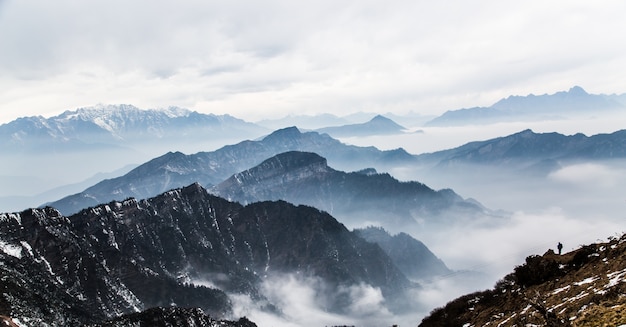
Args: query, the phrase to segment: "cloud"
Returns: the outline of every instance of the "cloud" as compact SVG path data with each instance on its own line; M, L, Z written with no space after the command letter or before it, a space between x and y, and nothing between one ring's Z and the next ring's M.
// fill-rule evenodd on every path
M402 315L396 315L390 312L385 305L385 301L379 289L366 284L359 284L348 286L341 286L336 289L331 287L318 278L314 277L306 277L296 274L276 274L264 280L261 289L262 294L267 298L268 302L276 306L281 313L271 313L261 307L267 304L251 300L248 296L240 295L231 295L234 305L234 317L246 316L260 326L320 326L327 325L390 326L394 324L415 325L425 313ZM331 306L339 297L347 299L347 306L340 308Z
M559 1L548 4L534 1L510 5L488 0L476 4L459 1L437 3L398 0L385 3L366 1L291 3L282 1L242 2L187 1L183 3L160 1L93 1L86 3L67 0L50 2L34 1L4 2L0 10L0 40L5 46L0 54L0 68L5 72L0 79L0 109L44 113L97 103L124 102L144 107L185 106L202 111L260 118L295 112L341 111L346 113L362 110L383 112L417 110L430 113L467 106L488 105L510 94L551 93L579 84L594 92L623 92L618 73L626 65L625 46L609 37L616 31L623 30L626 23L619 15L626 5L618 1L604 2L600 5L583 2ZM84 85L100 85L93 89Z

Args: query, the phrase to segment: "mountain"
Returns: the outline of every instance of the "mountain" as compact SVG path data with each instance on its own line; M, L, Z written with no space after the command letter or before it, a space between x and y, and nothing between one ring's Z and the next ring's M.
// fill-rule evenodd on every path
M258 326L244 317L236 321L214 320L199 309L194 309L174 307L163 308L158 307L146 310L142 312L129 314L109 320L102 323L85 325L88 327L130 327L139 326L162 327L256 327Z
M436 326L621 326L626 322L626 286L624 279L626 272L626 234L620 238L612 238L607 242L585 245L574 251L559 256L549 249L543 256L533 255L526 258L525 263L515 268L513 272L498 282L493 289L466 295L452 301L443 307L434 310L418 325L423 327Z
M415 158L402 149L382 151L372 147L359 147L344 144L328 135L311 132L302 133L295 126L276 131L258 141L244 141L234 145L226 146L211 152L200 152L189 156L179 152L171 152L142 164L125 175L98 183L80 193L69 196L49 204L67 215L86 207L113 200L122 200L127 197L142 198L150 197L170 189L197 182L206 187L216 185L236 173L256 165L268 158L286 151L307 151L319 153L338 166L359 169L371 166L381 168L413 162Z
M0 149L9 152L72 152L88 149L92 151L99 148L128 148L137 149L148 144L154 145L156 140L170 144L174 144L182 141L193 142L209 137L218 138L237 136L242 138L257 136L265 132L263 128L228 115L208 115L175 107L159 110L153 109L143 110L131 105L101 105L93 107L81 108L72 111L67 111L57 116L46 118L40 116L21 118L0 126Z
M369 121L364 123L321 128L316 130L318 133L326 133L334 137L346 137L367 136L380 135L399 134L403 133L407 129L390 119L380 115L377 115Z
M453 272L421 242L417 240L405 233L399 233L395 235L391 235L381 227L369 227L362 229L356 229L354 232L367 241L378 244L393 261L396 266L409 278L418 280L431 278L434 276L440 276L450 274Z
M445 168L458 168L476 165L484 165L504 169L542 173L548 173L566 164L579 162L626 158L626 130L622 130L609 134L599 134L588 137L582 134L568 135L568 136L557 133L536 133L531 130L526 130L507 136L483 141L471 142L457 148L415 156L421 164Z
M436 191L419 182L400 182L388 174L379 174L372 170L359 172L348 173L332 169L327 164L327 160L315 153L292 151L277 155L252 168L236 174L209 190L218 195L244 204L267 200L284 200L292 203L309 205L327 211L345 223L358 226L367 221L375 221L387 228L397 229L419 224L423 225L442 224L453 221L457 222L484 214L488 211L474 201L466 201L449 189Z
M95 206L68 217L50 207L0 215L0 276L3 295L0 299L0 315L8 315L32 325L55 324L99 323L114 317L155 307L197 307L216 317L229 316L232 304L229 294L245 294L267 310L279 311L280 307L266 301L260 285L265 278L290 274L319 278L328 287L323 300L333 312L341 312L351 301L350 295L341 290L352 285L370 285L381 290L388 306L406 304L403 292L413 286L397 268L379 246L368 242L348 230L328 214L311 207L291 205L283 201L257 203L244 206L211 195L197 183L184 188L171 190L153 198L139 201L132 199Z
M194 152L215 148L250 138L256 138L267 133L267 129L227 115L204 114L175 107L145 110L129 105L99 105L65 112L54 117L46 118L40 116L20 118L0 126L0 152L3 158L0 162L0 179L6 187L0 190L0 197L10 197L23 205L12 203L7 207L0 207L1 211L11 211L33 206L66 196L68 192L61 192L62 187L79 183L99 173L113 171L132 164L141 163L171 150ZM39 201L36 195L46 193L53 196Z
M534 121L538 120L571 118L578 115L591 116L597 115L618 109L624 109L626 105L614 97L590 94L580 87L576 86L569 90L552 94L520 96L510 96L497 102L489 107L478 107L448 111L425 124L429 126L452 126L476 124L485 124L512 121Z

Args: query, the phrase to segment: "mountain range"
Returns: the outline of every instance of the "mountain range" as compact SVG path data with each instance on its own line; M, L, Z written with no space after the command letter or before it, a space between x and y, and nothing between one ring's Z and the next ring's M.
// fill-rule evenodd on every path
M311 207L293 205L283 201L256 203L244 206L211 195L197 183L183 188L172 190L150 199L116 201L86 209L72 216L65 216L51 207L0 214L0 276L3 295L0 299L0 314L12 317L29 325L73 325L85 323L100 324L123 314L143 311L155 307L196 307L218 319L232 315L231 294L241 294L251 297L262 309L280 314L280 306L267 300L260 285L267 278L289 274L319 277L327 287L319 295L330 311L341 313L354 299L344 289L353 285L369 285L380 289L390 310L406 310L410 302L403 293L417 286L410 282L381 247L360 237L358 233L349 231L330 215ZM431 264L426 261L414 264L425 266ZM440 264L432 269L441 269Z
M419 182L401 182L386 173L380 174L373 169L349 173L336 170L329 167L325 158L314 153L293 151L280 154L266 160L257 166L234 175L209 190L222 197L245 204L269 200L284 200L292 203L309 205L327 211L348 225L359 226L366 222L372 222L397 232L414 225L423 227L471 220L476 217L488 214L488 210L475 201L465 200L451 190L447 189L436 191Z
M626 130L622 130L609 134L600 134L589 136L583 134L567 135L556 133L536 133L531 130L525 130L514 134L484 141L471 142L456 148L415 156L421 165L425 165L442 169L460 168L480 165L512 171L524 171L541 174L545 174L572 163L595 161L626 158Z
M551 250L542 255L531 255L511 273L496 283L494 289L464 295L435 310L421 322L420 327L441 326L569 326L573 327L592 326L622 326L626 321L626 268L626 235L611 238L606 242L585 245L574 251L560 255Z
M9 123L0 125L0 149L8 153L51 152L55 153L74 152L82 150L97 151L103 148L122 148L139 149L158 140L162 144L179 145L183 142L200 142L207 138L231 139L235 137L257 137L267 131L263 128L228 115L201 114L197 112L175 107L145 110L129 105L100 105L93 107L81 108L71 111L66 111L54 117L46 118L40 116L19 118Z
M286 151L306 151L318 153L326 158L336 166L360 169L368 167L384 168L413 161L414 157L402 149L382 151L372 147L359 147L344 144L328 135L311 132L302 133L295 126L276 131L258 141L244 141L234 145L226 146L211 152L200 152L189 156L179 152L171 152L140 165L123 176L102 181L77 194L69 196L49 204L67 215L86 207L113 200L122 200L127 197L142 198L150 197L170 189L198 182L207 188L219 183L236 173L257 165L267 158Z
M509 96L488 107L477 107L447 111L443 114L427 122L425 126L453 126L479 124L487 124L499 122L518 121L530 121L564 119L580 116L587 117L601 115L614 110L623 110L626 106L623 96L613 95L601 95L589 94L582 87L576 86L568 90L552 94L520 96Z

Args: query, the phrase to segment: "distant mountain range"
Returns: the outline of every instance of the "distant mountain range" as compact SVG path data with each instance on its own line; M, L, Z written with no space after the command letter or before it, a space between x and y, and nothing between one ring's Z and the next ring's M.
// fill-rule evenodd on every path
M626 130L622 130L609 134L599 134L588 137L582 134L577 134L568 136L557 133L535 133L529 129L508 136L482 141L471 142L457 148L415 156L420 164L427 165L440 169L453 169L481 165L509 171L523 171L544 175L565 165L574 163L612 159L626 159Z
M626 309L626 294L624 278L626 274L626 235L619 238L612 238L607 242L585 245L574 251L561 255L555 254L552 249L542 255L532 255L526 258L525 264L516 267L513 271L498 282L493 289L465 295L449 302L443 307L435 309L421 322L420 327L459 326L623 326Z
M149 144L154 145L157 140L162 143L173 144L184 142L200 142L205 138L257 137L268 130L228 115L209 115L175 107L158 110L143 110L130 105L102 105L65 112L57 116L46 118L40 116L20 118L9 123L0 125L0 150L21 153L34 151L39 152L70 152L84 150L94 151L100 148L118 147L136 149Z
M327 211L345 223L357 226L369 221L392 230L402 230L413 225L428 225L452 223L487 214L488 210L475 201L465 200L451 190L436 191L419 182L400 182L388 174L378 174L374 169L349 173L338 171L328 167L326 159L314 153L293 151L283 153L266 160L257 166L236 174L209 190L222 197L246 204L268 200L283 200L297 204L305 204Z
M392 120L381 115L377 115L366 123L352 124L316 129L317 132L322 133L326 133L334 137L358 137L379 135L400 134L405 132L406 128L398 124Z
M476 124L485 124L512 121L527 121L564 119L580 116L595 116L605 114L611 110L626 110L626 103L623 95L596 95L587 93L583 88L576 86L565 92L558 92L554 94L519 96L510 96L497 102L489 107L478 107L448 111L441 115L427 122L425 126L452 126Z
M0 313L37 324L79 325L83 323L98 323L122 314L141 311L153 307L197 307L214 317L226 317L232 310L228 294L242 294L250 297L266 310L280 311L280 303L269 303L259 285L265 277L290 273L319 278L327 285L320 294L329 311L339 313L355 299L340 289L354 285L369 285L380 289L390 310L405 308L410 302L403 294L414 286L380 247L349 231L331 216L312 207L292 205L284 201L256 203L244 206L211 195L197 183L187 187L172 190L150 199L139 201L132 199L95 206L71 216L64 216L54 208L29 209L19 213L0 214L0 277L3 281ZM431 261L413 263L424 266L422 270L426 272ZM433 271L441 270L441 264L436 262Z
M123 176L103 181L79 193L49 204L67 215L86 207L113 200L122 200L127 197L144 198L151 197L167 190L197 182L206 187L216 185L236 173L257 165L267 158L286 151L305 151L318 153L326 158L336 166L357 169L372 167L382 168L409 163L416 159L402 149L382 151L372 147L360 147L347 145L327 135L311 132L302 133L295 126L276 131L258 141L244 141L234 145L226 146L212 152L201 152L191 155L186 155L180 152L168 153L139 166Z

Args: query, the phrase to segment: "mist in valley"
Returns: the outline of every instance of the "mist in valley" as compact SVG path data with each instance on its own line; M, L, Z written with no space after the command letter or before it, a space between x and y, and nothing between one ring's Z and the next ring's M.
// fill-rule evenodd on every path
M625 232L623 225L626 206L626 167L623 160L570 163L546 175L531 175L478 165L438 171L429 167L414 165L377 169L403 181L418 181L436 190L450 188L462 197L476 200L495 214L491 216L469 217L461 212L440 224L423 224L418 216L415 225L386 227L392 234L404 232L421 241L451 269L453 273L424 280L414 280L417 286L407 292L408 309L398 310L389 298L383 297L380 289L364 284L333 290L320 279L293 274L275 275L264 278L261 291L267 301L259 301L247 295L231 294L233 317L246 316L261 326L308 326L341 325L376 326L397 324L401 326L415 325L432 310L461 295L489 288L532 254L542 254L562 242L566 251ZM15 186L0 195L5 198L10 212L26 208L23 204L40 205L42 199L53 200L70 193L80 191L81 181L102 177L121 175L131 167L126 165L143 162L169 151L182 151L186 153L214 150L237 141L206 141L177 146L170 145L166 148L153 144L121 156L105 151L91 153L42 155L2 162L3 183ZM617 119L594 118L590 120L551 121L528 123L506 123L483 126L439 127L411 127L412 133L383 136L341 139L344 143L362 146L375 146L383 150L402 147L412 155L452 148L469 142L504 136L529 128L536 132L584 133L588 135L613 132L621 128ZM384 207L378 213L361 212L335 217L350 229L384 225ZM363 169L359 162L328 163L332 167L348 171ZM340 311L332 309L332 298L344 297L349 304ZM67 184L75 184L74 188L60 188L55 192L44 192ZM15 195L24 197L16 202ZM268 310L270 304L277 310Z

